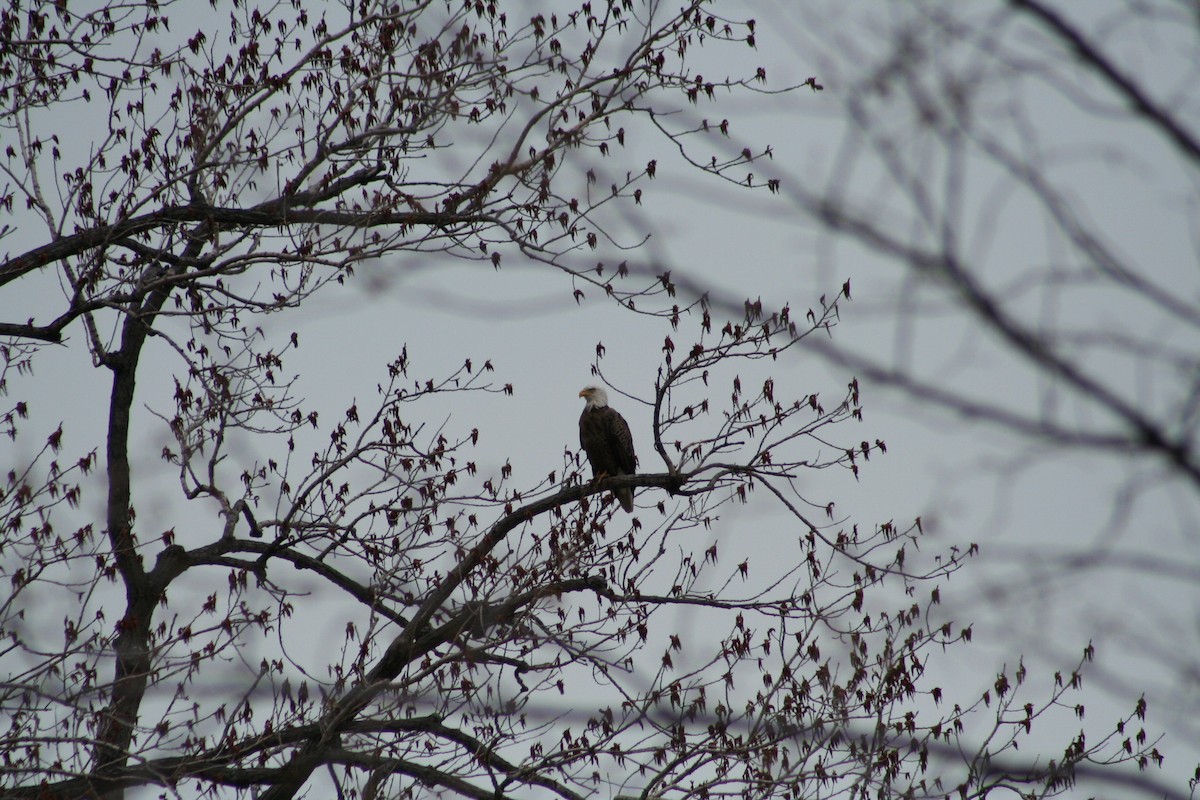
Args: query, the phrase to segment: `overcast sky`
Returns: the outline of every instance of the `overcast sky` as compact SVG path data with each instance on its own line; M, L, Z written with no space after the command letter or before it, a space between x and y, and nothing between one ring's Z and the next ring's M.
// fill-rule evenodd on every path
M1166 776L1185 782L1195 767L1197 682L1181 683L1162 646L1175 640L1197 657L1196 596L1190 582L1131 562L1128 554L1164 557L1194 571L1198 509L1194 490L1163 478L1159 467L1136 458L1067 452L936 411L865 381L866 431L889 442L889 455L866 468L861 481L813 479L813 484L860 522L924 518L936 543L980 543L984 557L948 585L957 618L978 620L975 649L949 657L951 676L982 689L1022 651L1030 664L1069 670L1089 641L1100 648L1088 719L1115 720L1143 690L1152 698L1152 723L1178 735L1164 743ZM862 79L890 56L898 31L920 23L920 13L888 4L832 2L764 8L761 45L746 58L766 65L773 87L818 77L826 90L722 105L736 134L775 150L759 177L783 176L786 194L740 197L663 159L658 141L645 151L665 164L643 200L652 245L625 256L632 263L667 266L734 299L749 296L805 308L850 278L855 301L845 307L835 341L941 385L1024 410L1090 425L1097 412L1044 381L954 309L942 293L870 251L822 229L799 206L808 194L845 196L903 225L915 226L912 206L894 187L847 112ZM307 351L351 320L376 334L380 347L414 329L436 333L413 341L414 358L490 355L518 387L507 418L490 432L498 452L532 473L557 465L561 448L574 446L578 388L587 382L597 341L607 346L606 375L625 391L648 398L659 361L657 334L593 294L576 309L565 284L539 280L537 268L508 267L497 273L432 262L414 273L416 259L376 267L389 292L365 304L364 282L322 299L324 311L303 321ZM1086 226L1148 277L1197 299L1196 178L1180 170L1168 143L1128 122L1122 106L1072 69L1055 66L1051 78L1005 78L994 63L981 109L992 115L983 127L1040 164ZM1060 334L1119 334L1200 352L1196 330L1085 281L1062 286L1042 279L1069 254L1040 207L993 164L972 160L957 234L988 286L1006 287L1016 313ZM1182 82L1196 44L1185 27L1177 36L1154 19L1130 25L1124 3L1091 5L1096 26L1149 84L1170 88ZM1120 348L1079 347L1079 358L1138 403L1167 407L1191 387L1154 364L1131 359ZM779 372L807 390L836 392L849 373L802 349ZM1029 65L1053 64L1062 54L1011 23L996 34ZM937 194L946 169L936 144L913 137L909 166ZM867 125L900 135L913 128L912 108L899 101L868 104ZM973 68L971 47L946 48L926 69ZM615 398L637 433L649 428L646 408ZM1054 556L1109 554L1089 569L1063 567ZM357 364L340 363L336 385L352 385L354 369L373 364L365 355ZM726 536L753 536L741 518L728 521ZM1002 13L979 6L975 23ZM680 111L698 118L712 113L701 106Z
M1200 743L1194 719L1200 683L1183 686L1161 666L1160 636L1133 645L1149 627L1173 630L1195 662L1198 638L1195 588L1144 569L1061 570L1038 555L1103 548L1162 556L1196 568L1197 493L1156 478L1159 471L1142 462L1054 451L977 423L949 417L864 380L864 438L887 440L889 454L865 467L862 479L813 477L813 489L864 524L922 517L937 544L980 543L983 555L942 592L959 621L978 620L975 649L949 657L946 678L983 689L1003 661L1013 664L1017 645L1034 662L1069 669L1090 640L1101 649L1096 684L1108 690L1089 701L1089 721L1125 714L1141 685L1151 697L1176 697L1174 707L1151 706L1151 723L1179 736L1164 743L1164 778L1187 781ZM660 159L659 179L645 186L642 217L630 221L653 234L648 247L609 256L654 270L669 268L730 298L761 296L768 304L806 308L850 279L854 301L845 307L836 341L939 382L1032 409L1061 400L985 334L966 324L933 288L917 284L891 262L822 229L798 204L802 195L838 192L909 225L913 220L846 114L855 83L885 57L906 12L889 3L829 2L764 6L759 49L745 56L766 66L773 87L817 77L825 91L726 103L718 113L734 121L734 133L775 149L760 178L779 176L801 194L742 194L686 171L659 141L631 139L629 152ZM604 342L606 377L624 392L649 399L660 360L661 331L645 320L614 309L594 291L576 304L568 281L507 259L501 271L422 254L371 264L344 288L332 287L296 313L267 318L269 335L300 334L298 393L312 398L331 419L374 396L389 360L406 344L416 369L448 370L467 358L494 361L498 382L514 383L513 398L444 408L458 426L481 428L485 471L509 460L530 483L562 465L563 450L577 448L578 390L589 382L597 343ZM1027 125L1058 181L1116 248L1195 301L1197 297L1195 177L1177 173L1168 150L1102 109L1063 105L1060 92L1031 81L996 99L997 136L1014 137ZM986 164L975 164L962 222L965 249L984 265L990 285L1017 287L1062 253L1038 209ZM97 381L77 331L70 348L46 348L33 380L14 381L46 430L66 418L68 439L81 443L104 416ZM1200 350L1197 334L1086 288L1043 287L1020 294L1021 312L1061 328L1128 331ZM158 468L166 432L145 419L136 466L143 480L139 518L154 523L157 480L164 496L176 478ZM852 374L804 349L779 366L780 380L834 397ZM1169 58L1178 43L1127 32L1130 64L1172 81L1185 68ZM1170 402L1172 389L1124 358L1095 365L1147 403ZM15 321L40 307L39 294L56 291L47 275L6 287L4 318ZM613 402L631 422L645 469L660 471L649 450L649 409L614 393ZM139 384L139 402L165 410L170 407L172 355L160 351L164 372ZM873 105L871 124L905 129L909 108ZM712 535L748 537L757 529L737 510ZM22 230L0 244L12 253L44 242L44 232ZM26 457L41 439L31 434L4 461ZM928 167L931 182L944 176L933 154ZM1003 111L1003 102L1019 102L1022 119ZM1116 502L1129 486L1139 487L1132 500ZM1098 16L1122 3L1093 5ZM1062 415L1092 413L1068 404ZM64 139L82 132L65 125ZM483 425L471 417L486 407Z

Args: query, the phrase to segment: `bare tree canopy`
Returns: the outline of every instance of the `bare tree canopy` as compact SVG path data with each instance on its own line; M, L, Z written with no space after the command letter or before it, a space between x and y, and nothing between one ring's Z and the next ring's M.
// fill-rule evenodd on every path
M761 52L798 18L778 7L746 19L728 3L614 0L542 5L479 0L180 3L143 1L98 8L12 2L0 11L0 428L8 437L0 499L0 570L11 594L0 604L0 787L5 797L717 797L862 798L1052 796L1075 789L1182 799L1188 792L1160 777L1160 740L1141 695L1126 695L1117 719L1084 718L1087 645L1067 670L1033 668L1015 648L981 695L942 682L972 643L972 619L943 597L978 551L928 536L922 520L862 519L833 500L889 455L886 431L873 428L858 375L1061 444L1142 452L1197 485L1193 403L1147 409L1090 370L1086 354L1028 327L962 258L954 207L927 206L929 177L894 140L868 137L927 227L898 226L894 213L783 175L774 144L738 127L748 108L783 114L834 91L824 78L768 79L787 51ZM944 293L1066 389L1088 396L1119 430L1075 427L955 393L843 345L852 283L832 274L811 297L732 298L712 275L662 256L651 198L670 174L718 198L735 239L735 208L766 202L893 259ZM538 332L544 342L589 340L583 363L534 365L502 338L459 337L417 315L349 316L318 343L299 333L327 295L381 303L411 276L454 268L441 282L451 311L505 284L552 292L559 319ZM1027 154L1011 162L948 91L929 107L929 136L983 148L1037 198L1098 275L1182 324L1195 324L1195 302L1120 260L1076 222ZM996 11L1056 42L1195 168L1189 123L1050 7L1016 2ZM630 420L641 472L593 478L576 446L577 398L544 390L587 363ZM875 74L878 96L922 88L915 55ZM869 93L848 81L838 91L869 135ZM956 41L976 41L931 5L925 31ZM1164 346L1152 356L1194 371L1196 354ZM807 353L832 358L835 375L795 367ZM644 382L622 366L632 352L648 366ZM954 158L939 177L954 200ZM342 383L347 362L371 377ZM630 515L612 500L633 491ZM1001 31L984 52L1003 55Z

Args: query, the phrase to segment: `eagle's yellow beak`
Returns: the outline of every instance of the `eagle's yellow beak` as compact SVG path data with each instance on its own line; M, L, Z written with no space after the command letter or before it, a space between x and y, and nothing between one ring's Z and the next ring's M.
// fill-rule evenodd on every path
M583 389L578 393L578 397L587 397L589 393L587 389Z

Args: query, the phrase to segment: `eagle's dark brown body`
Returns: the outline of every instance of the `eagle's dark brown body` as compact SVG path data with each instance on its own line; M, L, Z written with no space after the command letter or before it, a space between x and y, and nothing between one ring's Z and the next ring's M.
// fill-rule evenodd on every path
M607 405L607 396L603 389L588 386L579 394L588 401L580 418L580 443L586 453L595 477L613 477L636 474L636 459L631 431L622 415ZM633 512L633 492L631 488L620 488L612 492L626 512Z

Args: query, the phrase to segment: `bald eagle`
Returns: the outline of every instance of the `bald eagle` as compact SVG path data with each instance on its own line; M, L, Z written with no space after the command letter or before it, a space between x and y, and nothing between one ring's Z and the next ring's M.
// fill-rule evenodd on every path
M585 451L593 471L594 479L635 474L637 461L630 429L622 415L608 405L607 392L602 388L590 385L580 391L578 395L587 401L579 422L581 445ZM633 490L627 487L613 490L613 494L626 512L633 512Z

